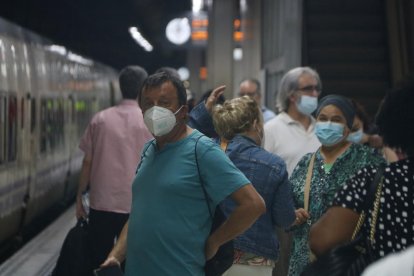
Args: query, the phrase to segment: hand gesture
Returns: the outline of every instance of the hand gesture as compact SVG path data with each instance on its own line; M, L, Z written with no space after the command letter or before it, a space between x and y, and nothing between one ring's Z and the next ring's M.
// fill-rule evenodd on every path
M226 87L225 84L214 89L210 95L207 99L205 103L206 108L209 113L213 112L212 111L213 106L215 105L219 97L223 94Z
M87 218L87 215L83 206L81 197L77 197L76 202L76 218L79 219L82 217L85 219Z
M300 225L306 222L310 217L309 213L302 208L300 208L296 210L295 211L296 218L293 224L294 225Z

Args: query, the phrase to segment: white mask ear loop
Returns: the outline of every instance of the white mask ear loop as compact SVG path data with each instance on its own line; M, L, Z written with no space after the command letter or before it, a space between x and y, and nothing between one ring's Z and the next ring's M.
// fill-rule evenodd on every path
M183 104L175 113L174 111L174 116L176 116L176 115L184 106ZM176 120L175 126L176 125L177 125L183 120Z
M174 115L176 115L182 108L183 107L185 106L183 104L175 113L174 111Z

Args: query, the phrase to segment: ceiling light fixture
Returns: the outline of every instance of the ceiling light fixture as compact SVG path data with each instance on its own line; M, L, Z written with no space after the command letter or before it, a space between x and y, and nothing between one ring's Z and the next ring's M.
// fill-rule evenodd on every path
M153 50L153 46L144 38L138 30L137 27L130 27L129 30L130 33L133 38L140 46L144 48L145 51L150 52Z
M188 41L191 35L191 29L190 24L188 18L183 17L185 18L177 18L173 19L167 24L166 31L166 36L169 41L177 45L179 45L183 44Z
M204 6L203 0L192 0L192 9L193 13L197 14L198 13L203 9L203 4Z

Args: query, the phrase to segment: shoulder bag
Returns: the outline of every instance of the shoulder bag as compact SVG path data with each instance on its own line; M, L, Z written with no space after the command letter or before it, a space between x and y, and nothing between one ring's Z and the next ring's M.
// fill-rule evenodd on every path
M380 166L372 182L369 187L365 204L353 233L352 238L350 242L339 246L329 251L307 266L301 275L304 276L313 275L328 276L357 276L361 275L364 269L377 258L373 252L372 243L373 245L374 240L376 225L379 211L382 186L382 175L384 170L384 166ZM370 233L368 238L360 231L361 227L366 219L366 215L373 205L372 219L370 226Z
M205 276L217 276L221 275L232 266L234 257L234 248L233 241L229 241L221 246L214 257L206 262L205 267ZM206 203L209 211L210 216L213 220L211 229L210 234L214 232L217 228L221 226L225 221L227 219L220 207L221 206L217 206L213 215L210 206L209 202L209 198L201 176L198 162L197 153L197 146L199 139L204 136L199 136L195 144L195 157L198 173L205 198Z
M54 276L67 276L78 275L82 276L90 274L89 268L90 270L89 264L87 242L87 229L88 225L87 221L82 218L79 218L75 226L70 230L65 238L56 264L51 275Z
M309 163L307 172L305 185L304 190L304 210L309 213L309 202L310 186L313 172L314 162L316 154L316 153L317 152L313 153ZM309 261L311 262L315 260L316 258L314 254L312 252L308 246L309 250ZM307 225L311 226L312 222L310 217L307 221Z

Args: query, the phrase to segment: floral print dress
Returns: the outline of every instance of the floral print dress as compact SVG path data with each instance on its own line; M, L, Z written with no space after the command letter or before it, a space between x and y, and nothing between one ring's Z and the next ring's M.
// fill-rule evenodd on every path
M316 153L310 187L309 204L309 208L310 218L308 222L293 228L293 241L290 259L289 276L299 276L309 262L310 253L308 245L308 238L311 225L318 220L331 204L338 189L351 177L356 174L359 170L368 165L378 166L380 164L385 164L385 160L371 148L358 144L353 144L332 164L325 164L319 148ZM304 208L304 189L308 167L311 158L313 153L307 153L299 162L295 168L290 178L292 186L296 208Z

